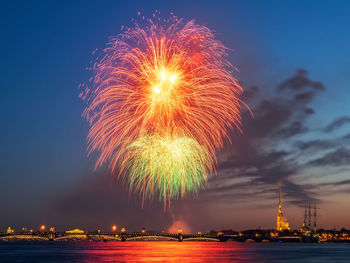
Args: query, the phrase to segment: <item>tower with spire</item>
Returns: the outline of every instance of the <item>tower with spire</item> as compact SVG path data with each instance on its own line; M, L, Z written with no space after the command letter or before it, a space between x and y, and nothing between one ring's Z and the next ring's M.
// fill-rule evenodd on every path
M279 184L279 205L277 217L276 230L277 231L291 230L290 229L290 227L286 217L283 215L282 208L282 197L281 188L281 184Z

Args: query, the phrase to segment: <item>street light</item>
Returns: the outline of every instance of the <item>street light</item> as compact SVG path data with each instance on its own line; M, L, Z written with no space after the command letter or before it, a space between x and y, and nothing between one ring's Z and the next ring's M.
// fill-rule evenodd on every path
M121 233L122 231L123 233L127 231L126 230L124 227L121 229Z
M41 225L40 230L43 231L45 230L46 226L45 225Z
M114 232L117 230L117 226L115 225L114 226L113 224L112 229Z

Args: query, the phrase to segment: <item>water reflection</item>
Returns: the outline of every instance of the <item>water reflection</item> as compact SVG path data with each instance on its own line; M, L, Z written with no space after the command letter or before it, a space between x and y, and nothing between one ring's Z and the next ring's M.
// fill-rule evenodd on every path
M275 263L279 262L288 263L296 263L307 262L311 263L320 262L350 262L349 244L335 244L329 243L325 244L289 243L243 243L229 242L225 243L217 242L141 242L134 241L120 242L90 242L86 241L72 242L51 242L19 241L9 242L0 242L0 262L33 262L37 263L66 262L72 263L93 262L234 262Z
M84 262L166 262L257 262L252 259L249 259L243 244L235 243L200 242L109 242L107 243L90 243L89 248L83 252L85 252Z

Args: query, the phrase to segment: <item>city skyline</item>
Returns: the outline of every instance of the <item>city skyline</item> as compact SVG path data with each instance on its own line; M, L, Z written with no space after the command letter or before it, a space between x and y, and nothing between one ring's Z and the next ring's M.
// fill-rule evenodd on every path
M303 222L299 226L295 226L291 228L285 215L283 215L282 208L282 187L279 183L278 192L278 206L275 227L267 230L271 230L277 233L281 233L284 231L294 231L299 229L304 231L312 229L316 232L318 228L316 210L318 209L314 203L313 206L314 214L311 213L311 205L310 201L305 207L305 210ZM54 225L50 224L43 224L36 227L28 226L24 226L20 229L14 229L11 225L7 226L6 234L26 232L24 233L43 232L51 232L53 233L57 230ZM150 230L151 233L155 232L164 233L176 233L183 232L182 226L179 224L178 226L174 225L171 226L167 229L158 229ZM103 229L103 232L116 232L121 233L129 231L127 229L127 225L114 224L110 226L110 229ZM85 234L87 232L94 232L92 231L87 231L81 230L79 224L74 226L70 226L68 230L64 230L65 233L81 234ZM208 233L214 231L230 231L228 230L236 231L232 228L230 229L209 229L204 233ZM136 232L145 233L147 228L142 226L141 232L135 229L132 229L131 232ZM186 234L194 234L198 233L200 235L203 233L200 231L194 232L193 228L191 232L186 232ZM100 232L102 231L99 227L93 230ZM253 230L254 228L250 229L238 230L243 231ZM260 226L255 228L256 230L260 230ZM59 233L63 231L63 229L59 229ZM0 232L5 232L0 229ZM186 228L185 231L189 231ZM345 229L344 227L341 229Z
M0 221L0 229L6 229L8 225L19 228L27 224L32 226L49 225L62 229L78 226L84 229L102 228L108 229L115 224L124 225L131 229L147 228L157 230L167 229L171 227L187 229L194 232L215 229L274 229L276 223L278 184L282 184L283 198L283 211L292 229L298 229L303 222L305 205L311 202L320 208L318 221L321 228L350 228L350 213L348 209L350 150L350 97L347 86L350 81L349 64L344 58L350 55L348 44L350 36L344 25L349 22L347 2L337 3L310 1L301 5L292 1L268 3L239 1L235 2L225 1L219 6L209 1L183 1L175 7L169 3L157 1L149 5L141 1L132 7L125 2L105 1L102 6L88 1L82 6L77 3L27 3L23 1L4 2L1 12L1 27L5 37L0 45L4 53L4 59L0 66L3 73L2 95L0 99L0 107L3 124L0 133L0 157L2 189L0 193L0 208L3 212ZM80 116L85 105L79 98L78 85L89 80L88 66L94 50L102 50L109 37L120 33L121 26L130 24L139 12L150 18L156 9L165 16L172 12L186 20L195 19L197 23L213 29L217 38L230 48L230 62L240 70L235 75L245 91L242 98L254 112L254 119L246 108L243 112L243 133L231 132L232 144L226 141L224 149L218 152L217 174L210 177L207 188L199 192L197 197L172 202L170 208L164 211L162 203L155 200L142 203L138 197L132 196L106 167L93 170L97 155L87 156L86 141L88 126Z

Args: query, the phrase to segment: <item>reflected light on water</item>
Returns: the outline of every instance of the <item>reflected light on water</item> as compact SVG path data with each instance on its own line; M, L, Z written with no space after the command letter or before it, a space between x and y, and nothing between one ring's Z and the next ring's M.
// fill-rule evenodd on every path
M85 255L84 262L152 262L253 262L248 259L246 252L244 254L245 247L238 243L196 242L163 242L159 241L155 242L133 242L128 242L90 243L90 249L84 251Z
M281 243L273 242L269 243L209 242L192 242L188 241L180 242L175 241L171 242L155 241L144 242L140 241L114 242L96 242L82 241L74 242L70 241L64 242L53 242L17 241L9 242L0 242L0 262L15 262L26 263L30 262L43 263L55 263L60 262L69 263L76 262L80 263L105 262L226 262L262 263L299 262L330 262L339 263L350 262L349 244L329 243L324 244L310 243Z

